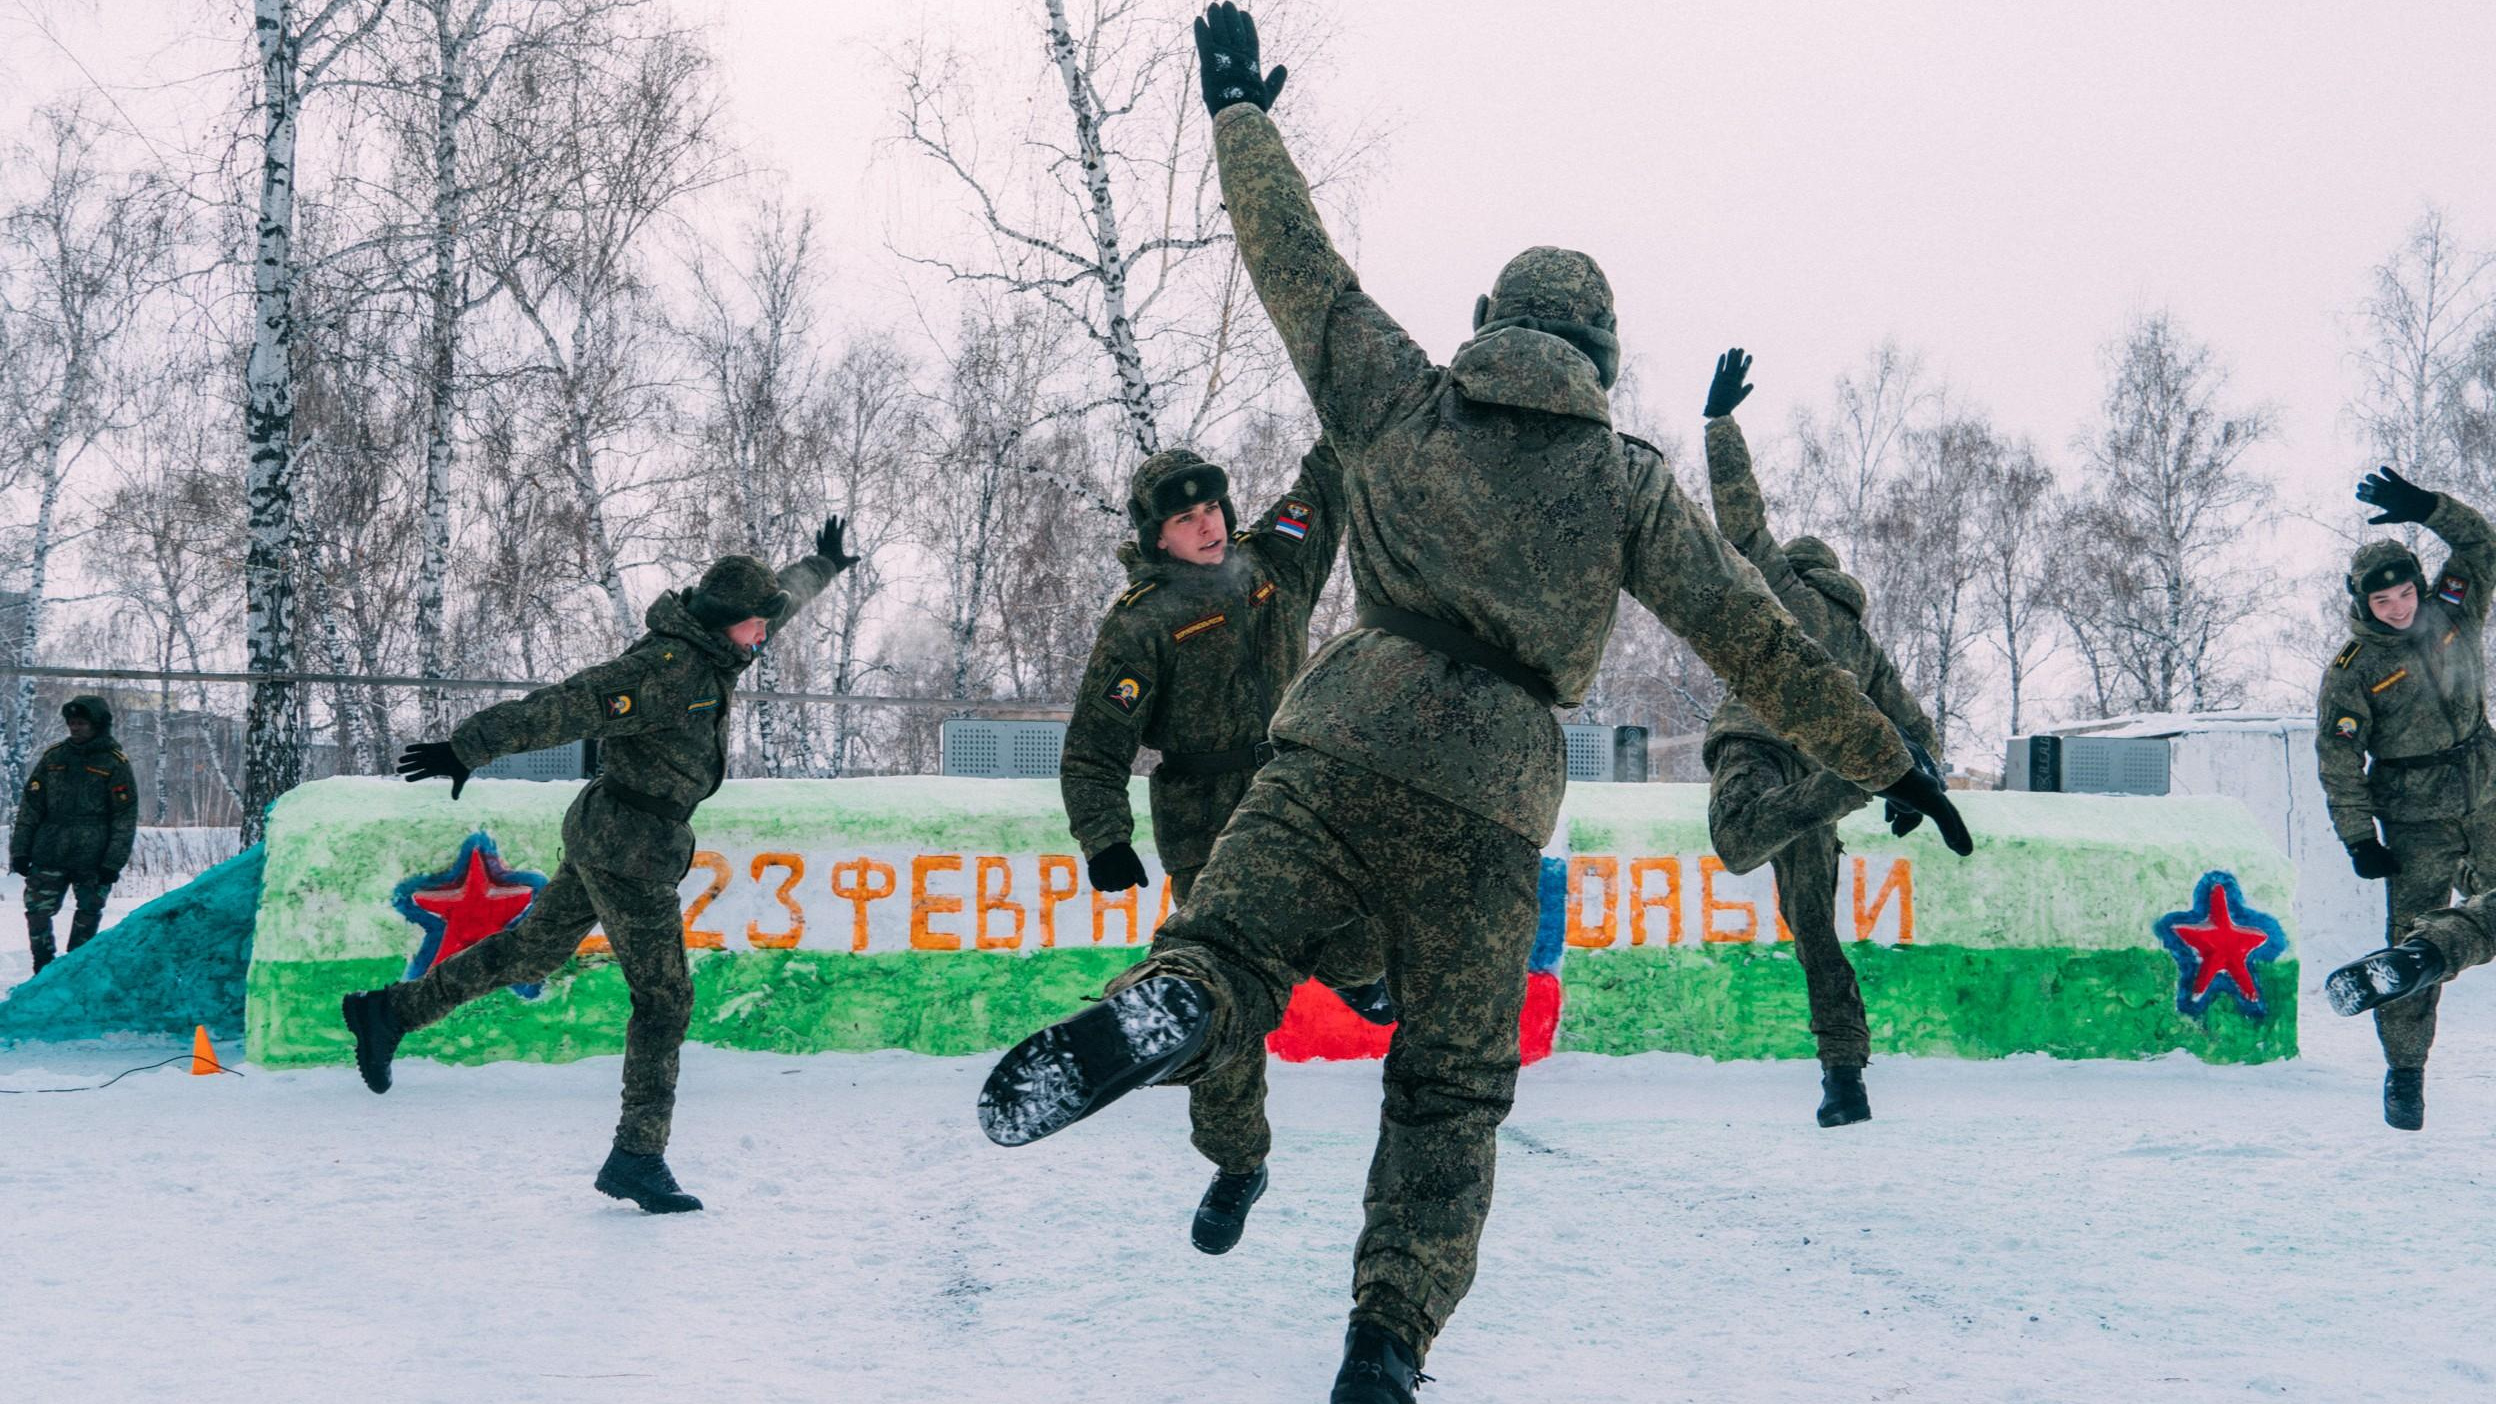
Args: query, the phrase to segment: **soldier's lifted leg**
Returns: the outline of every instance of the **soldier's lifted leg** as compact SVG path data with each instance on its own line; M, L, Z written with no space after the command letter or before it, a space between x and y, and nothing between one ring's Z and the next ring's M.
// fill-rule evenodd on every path
M676 888L695 853L690 817L725 779L734 684L765 643L854 559L842 551L842 521L833 517L817 536L815 552L777 572L750 556L723 557L692 588L663 595L646 613L647 634L618 658L467 719L449 740L407 747L396 768L408 781L448 777L456 800L472 771L497 757L594 736L602 742L603 772L574 798L563 824L564 858L519 921L436 966L418 980L346 996L341 1013L355 1040L358 1071L376 1094L390 1090L392 1060L402 1037L497 989L543 979L569 959L593 926L604 927L630 990L621 1116L610 1154L595 1179L597 1189L654 1213L697 1211L702 1203L679 1187L666 1163L680 1049L693 1009Z
M2496 577L2496 537L2485 518L2453 497L2419 488L2386 467L2363 481L2356 495L2379 511L2369 524L2421 523L2446 543L2450 553L2432 574L2397 540L2370 541L2356 551L2347 578L2351 640L2325 670L2318 698L2317 763L2334 825L2360 878L2386 881L2386 948L2339 970L2325 984L2330 1001L2344 1015L2372 1009L2387 1065L2383 1113L2388 1124L2409 1131L2424 1126L2424 1069L2433 1042L2439 983L2451 973L2431 941L2415 947L2404 940L2422 917L2496 881L2496 739L2487 722L2483 636Z
M1973 846L1943 790L1913 765L1903 739L1673 484L1658 452L1611 429L1607 391L1619 367L1610 287L1590 257L1541 247L1514 258L1475 307L1477 336L1440 368L1366 292L1330 242L1306 184L1267 113L1284 75L1262 68L1251 21L1227 3L1208 11L1196 34L1224 193L1241 255L1345 470L1359 625L1322 651L1289 689L1272 727L1285 753L1259 773L1158 953L1113 997L1009 1050L982 1089L980 1115L991 1138L1014 1145L1061 1129L1135 1087L1172 1077L1196 1081L1257 1050L1291 984L1314 966L1313 935L1356 915L1386 923L1387 980L1403 1016L1385 1066L1386 1102L1356 1263L1355 1302L1332 1404L1408 1404L1428 1347L1472 1282L1478 1237L1491 1200L1496 1127L1508 1112L1541 849L1554 829L1567 773L1554 706L1581 703L1599 665L1623 589L1659 615L1775 730L1852 782L1931 814L1956 852Z

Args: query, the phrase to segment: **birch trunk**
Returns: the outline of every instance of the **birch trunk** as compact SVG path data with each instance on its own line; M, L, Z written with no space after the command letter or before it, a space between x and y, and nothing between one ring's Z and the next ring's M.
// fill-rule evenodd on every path
M1091 225L1103 301L1104 347L1111 357L1119 385L1119 398L1129 437L1141 455L1148 456L1160 450L1160 439L1152 382L1147 378L1127 301L1128 265L1122 242L1100 130L1101 114L1087 74L1080 63L1062 0L1047 0L1050 51L1065 83L1076 130L1076 151L1090 203Z
M431 679L448 675L445 595L451 535L451 490L455 453L456 375L461 298L457 250L463 211L459 172L459 130L466 104L464 73L468 35L455 24L448 4L434 7L437 75L433 152L434 195L431 234L430 321L428 340L428 411L422 559L418 583L417 622L420 676ZM451 730L446 694L440 688L419 690L420 732L438 738Z

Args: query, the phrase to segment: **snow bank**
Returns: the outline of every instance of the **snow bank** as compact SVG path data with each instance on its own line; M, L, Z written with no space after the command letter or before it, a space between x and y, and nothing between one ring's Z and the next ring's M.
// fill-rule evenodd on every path
M113 1034L188 1034L200 1024L222 1039L242 1036L247 965L251 962L256 911L261 895L264 849L256 846L219 864L175 892L145 904L78 951L66 954L0 1001L0 1042L85 1040Z
M732 782L700 812L697 859L680 888L697 992L694 1040L768 1052L895 1048L948 1055L993 1050L1073 1008L1141 954L1172 902L1159 871L1141 892L1094 893L1064 829L1054 782L913 778ZM2285 919L2296 890L2291 867L2241 804L2213 799L1967 793L1960 798L1981 841L1974 859L1953 859L1927 831L1895 840L1865 812L1843 827L1849 847L1839 902L1882 1052L2144 1057L2179 1048L2221 1062L2294 1056L2297 976ZM577 785L475 781L456 805L445 788L346 777L303 787L275 808L247 1022L251 1057L276 1064L343 1061L351 1050L335 1013L340 994L412 976L498 923L559 860L561 816ZM1730 876L1707 849L1704 786L1595 784L1572 790L1544 918L1560 938L1536 960L1540 1024L1563 1049L1610 1053L1681 1050L1721 1057L1809 1056L1802 978L1777 923L1769 875ZM575 1058L618 1051L630 998L600 936L541 989L490 996L411 1040L408 1052L454 1061ZM1376 1037L1318 1050L1367 1052Z

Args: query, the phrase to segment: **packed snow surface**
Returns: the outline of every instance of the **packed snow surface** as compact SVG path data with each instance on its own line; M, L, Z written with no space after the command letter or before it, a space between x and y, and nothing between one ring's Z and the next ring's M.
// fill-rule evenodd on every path
M688 1048L673 1164L706 1213L650 1218L591 1190L616 1112L617 1059L459 1068L409 1060L386 1098L366 1093L349 1068L193 1078L176 1066L92 1094L0 1096L0 1395L12 1401L312 1400L683 1401L1320 1401L1332 1376L1377 1109L1377 1064L1275 1065L1273 1184L1230 1256L1194 1253L1186 1225L1210 1170L1187 1146L1183 1095L1151 1089L1039 1145L1002 1151L982 1139L972 1109L988 1061L888 1054L788 1057ZM2488 1263L2495 1258L2496 999L2465 981L2448 993L2424 1134L2397 1134L2379 1122L2379 1062L2365 1021L2308 1015L2308 1059L2266 1066L1884 1059L1870 1073L1876 1121L1819 1131L1813 1066L1562 1055L1525 1072L1477 1284L1432 1355L1427 1404L1688 1400L2076 1401L2462 1399L2496 1392L2496 1339L2484 1329ZM0 1088L72 1086L182 1049L140 1041L0 1053Z

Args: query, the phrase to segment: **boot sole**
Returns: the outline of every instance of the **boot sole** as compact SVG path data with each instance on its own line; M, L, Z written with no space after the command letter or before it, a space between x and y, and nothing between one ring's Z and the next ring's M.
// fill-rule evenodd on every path
M386 1033L371 1027L373 1020L368 1012L369 1001L352 995L342 999L342 1020L355 1040L355 1060L359 1074L369 1089L376 1094L388 1093L392 1085L391 1062L395 1055L396 1038L389 1039L391 1052L377 1056L368 1051L387 1037Z
M2377 955L2363 958L2335 970L2326 980L2324 989L2328 1003L2339 1016L2353 1016L2394 1001L2414 992L2406 983L2398 964Z
M632 1203L645 1213L658 1214L697 1212L702 1209L701 1201L691 1196L682 1196L689 1202L679 1205L655 1202L656 1196L646 1198L610 1180L602 1175L594 1183L597 1190L611 1198Z
M1816 1118L1819 1128L1828 1129L1866 1122L1872 1119L1872 1112L1867 1108L1858 1114L1848 1109L1834 1112L1824 1111L1817 1113Z
M982 1130L995 1144L1018 1147L1054 1134L1171 1071L1202 1044L1211 1010L1203 990L1178 976L1154 976L1113 994L1070 1018L1027 1037L1001 1058L985 1081L977 1105Z

